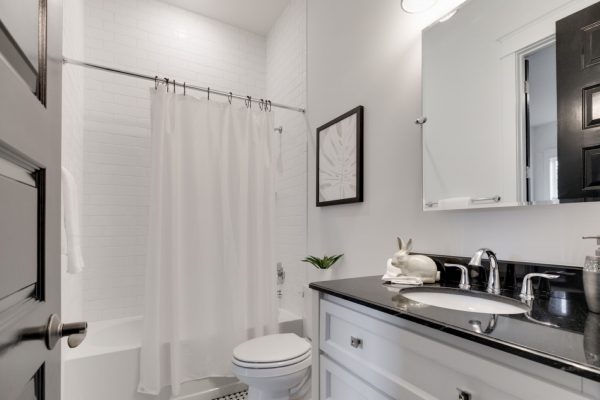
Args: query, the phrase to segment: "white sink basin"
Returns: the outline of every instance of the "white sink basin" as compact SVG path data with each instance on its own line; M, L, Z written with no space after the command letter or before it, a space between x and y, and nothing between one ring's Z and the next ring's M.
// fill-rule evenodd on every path
M521 314L530 311L528 306L516 300L491 294L448 288L408 288L400 291L400 294L410 300L424 304L443 308L477 313L494 314Z

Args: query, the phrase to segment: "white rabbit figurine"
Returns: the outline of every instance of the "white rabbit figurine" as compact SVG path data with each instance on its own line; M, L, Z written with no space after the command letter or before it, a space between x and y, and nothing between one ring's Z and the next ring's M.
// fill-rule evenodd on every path
M395 267L400 269L402 276L418 277L422 279L423 283L434 283L440 279L440 274L434 261L429 257L422 255L410 255L410 251L412 247L412 238L405 244L401 238L397 238L399 247L399 250L393 255L391 264Z

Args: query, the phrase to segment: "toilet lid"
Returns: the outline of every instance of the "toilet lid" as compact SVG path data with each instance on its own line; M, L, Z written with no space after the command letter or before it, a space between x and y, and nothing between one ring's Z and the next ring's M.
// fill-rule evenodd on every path
M282 334L269 335L252 339L241 344L234 348L233 353L233 357L237 360L248 363L273 363L297 358L309 352L311 347L309 342L292 333Z

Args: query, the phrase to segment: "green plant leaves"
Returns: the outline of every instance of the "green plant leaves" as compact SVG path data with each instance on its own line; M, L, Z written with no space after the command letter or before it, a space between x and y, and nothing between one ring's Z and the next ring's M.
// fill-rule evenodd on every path
M328 269L338 261L344 254L339 255L327 256L320 258L313 256L309 256L300 261L310 263L318 269Z

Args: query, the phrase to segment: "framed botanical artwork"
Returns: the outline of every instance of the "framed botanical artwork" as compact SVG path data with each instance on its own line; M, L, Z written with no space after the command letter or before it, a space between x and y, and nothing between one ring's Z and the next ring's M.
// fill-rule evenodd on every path
M318 128L316 140L316 158L317 162L316 175L316 207L359 202L363 202L363 122L364 106L358 106Z

